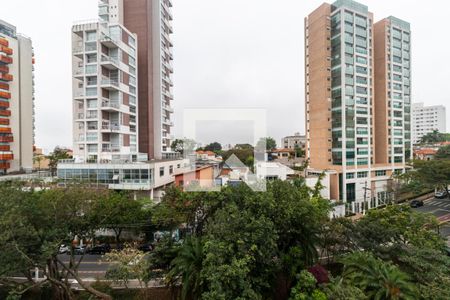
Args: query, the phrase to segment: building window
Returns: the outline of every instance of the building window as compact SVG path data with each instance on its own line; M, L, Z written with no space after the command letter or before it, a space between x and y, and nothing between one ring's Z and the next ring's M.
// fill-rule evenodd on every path
M386 170L379 170L375 171L375 176L379 177L384 176L386 176L387 173Z
M346 179L354 179L355 177L355 173L346 173Z
M173 173L173 166L172 164L169 168L169 174L172 175Z
M160 171L159 174L160 172L160 177L163 177L164 176L165 168L164 167L160 167Z
M368 172L358 172L357 174L357 178L367 178L368 176Z

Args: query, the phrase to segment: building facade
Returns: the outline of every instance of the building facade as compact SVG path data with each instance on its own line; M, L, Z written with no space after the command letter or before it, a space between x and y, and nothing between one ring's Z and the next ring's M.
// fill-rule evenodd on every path
M123 0L124 10L124 24L128 29L137 34L138 42L137 54L139 62L138 79L139 127L139 152L148 153L149 157L157 159L171 158L177 155L170 148L173 137L173 125L172 117L173 109L171 104L173 99L173 83L172 79L173 69L172 63L173 57L172 49L173 45L170 36L173 32L172 22L173 16L171 11L172 5L172 0Z
M33 166L34 126L34 52L31 39L23 35L17 34L16 29L14 26L0 20L0 174L4 174L14 172L31 172Z
M446 107L441 105L437 106L426 106L422 103L414 103L412 108L413 122L412 139L414 144L419 144L423 136L436 130L442 133L446 133Z
M391 16L380 21L374 25L374 35L375 47L374 51L375 71L375 99L374 103L375 123L375 133L374 137L375 147L375 156L377 164L404 164L412 158L411 93L411 39L410 24L397 18Z
M292 136L287 136L281 139L281 148L295 150L296 148L305 149L306 145L306 136L304 135L300 135L300 133L296 133Z
M402 161L391 160L387 156L396 157L388 146L395 132L388 123L401 119L403 129L405 114L397 115L389 106L392 102L388 97L391 92L390 88L384 95L376 96L376 82L382 77L389 76L389 72L375 63L379 39L375 34L374 17L367 6L351 0L338 0L332 4L324 3L305 19L305 47L306 131L307 145L306 154L312 170L330 170L330 195L332 199L352 203L352 210L358 210L365 201L383 200L389 197L389 179L393 172L404 172L406 151L406 139L402 140ZM384 116L384 132L376 126ZM390 62L387 58L379 62L385 67L389 66ZM403 97L411 92L402 85ZM376 112L378 107L383 107L384 115ZM385 51L392 51L391 45L385 45ZM387 153L385 158L376 156L383 152ZM377 140L386 140L385 144L378 144ZM385 82L386 88L388 84L393 85L393 82ZM409 33L409 28L402 31ZM406 134L402 129L402 137ZM383 38L388 39L387 33ZM396 27L397 22L391 26Z
M102 0L99 4L99 21L75 24L72 29L72 37L73 53L72 57L73 77L73 120L74 156L81 161L92 160L98 160L109 161L119 159L137 160L138 151L138 105L137 92L138 86L137 47L137 36L123 26L123 7L120 0Z

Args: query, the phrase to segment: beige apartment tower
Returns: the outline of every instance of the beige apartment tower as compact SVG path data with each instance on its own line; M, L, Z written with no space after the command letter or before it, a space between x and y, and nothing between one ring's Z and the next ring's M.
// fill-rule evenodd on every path
M34 129L34 54L31 39L16 32L16 28L12 25L0 20L0 174L4 174L16 172L31 172L33 165Z
M398 90L397 81L389 81L390 72L386 68L394 68L388 58L382 61L375 59L383 47L386 52L392 53L391 44L381 45L379 34L374 23L374 15L369 11L367 6L351 0L338 0L332 4L324 3L309 15L305 20L305 69L307 157L310 161L311 172L316 174L318 170L327 170L331 172L331 199L347 202L352 211L359 211L365 202L372 206L387 201L392 196L389 192L390 178L393 172L404 172L406 160L410 154L408 145L408 113L398 113L399 103L392 101L389 97L394 96L393 89ZM399 124L402 124L402 147L401 151L392 144L401 142L396 139L400 132ZM402 82L402 97L410 98L410 88L408 80L407 88ZM408 24L392 17L393 24L401 24L409 32ZM386 92L383 97L378 91L382 89L382 81ZM409 106L402 103L401 107L406 112ZM385 41L390 36L386 34Z

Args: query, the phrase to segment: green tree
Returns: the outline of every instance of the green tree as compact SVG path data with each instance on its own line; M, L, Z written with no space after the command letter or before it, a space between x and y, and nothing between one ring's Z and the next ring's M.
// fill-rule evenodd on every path
M57 167L59 160L67 159L71 159L73 157L69 154L69 150L61 147L57 146L52 153L48 156L49 162L49 168L53 177L54 175L55 177L56 173Z
M366 252L355 252L345 257L342 261L344 265L343 277L353 285L363 290L370 299L378 299L382 300L395 299L416 299L417 295L417 291L414 284L411 280L409 276L401 271L395 265L383 261Z
M123 250L113 250L104 256L103 260L110 264L106 273L106 279L109 279L116 283L123 284L127 288L130 280L137 279L141 288L142 288L144 283L146 287L148 283L147 270L148 272L148 261L145 257L144 253L128 245L127 244Z
M383 209L369 211L368 215L357 222L351 230L346 232L350 235L356 250L365 250L371 252L380 258L388 260L396 259L398 255L408 247L412 246L438 250L442 250L444 246L443 240L437 232L438 226L436 219L432 216L413 211L407 206L393 205Z
M413 165L415 170L414 174L418 180L428 187L447 191L447 194L450 195L449 191L450 179L450 160L432 160L430 161L415 161Z
M196 142L194 140L188 139L175 139L171 144L171 149L175 152L179 153L182 155L184 155L185 151L187 153L194 152L196 146Z
M295 147L295 154L296 158L300 158L305 156L305 152L300 146L296 144Z
M265 138L261 138L258 142L256 146L256 148L260 149L264 149L268 151L275 149L276 149L277 145L275 140L271 137L267 137Z
M100 292L86 284L78 275L78 268L84 256L75 261L73 248L67 264L61 261L57 254L60 244L72 245L72 241L76 238L83 239L91 237L93 232L98 229L97 224L92 223L90 217L92 205L103 192L73 187L65 189L43 190L39 192L26 189L21 185L1 183L0 188L0 283L11 283L8 278L19 273L23 274L28 280L26 290L36 286L49 285L52 289L53 299L72 299L73 295L70 287L69 278L75 278L81 286L96 297L103 299L110 299L110 296ZM36 267L43 271L46 280L38 283L32 281L31 271ZM23 294L23 290L16 294Z
M434 158L438 160L450 160L450 145L445 145L447 146L440 147L437 152Z
M203 148L205 152L206 151L211 151L217 153L218 153L222 150L222 146L221 144L217 142L214 142L209 144Z
M423 136L420 142L422 144L433 144L441 142L450 141L450 134L445 133L441 133L437 130L434 130L434 131L427 134Z
M326 296L321 290L317 289L317 281L313 275L309 272L303 269L298 276L298 281L296 285L291 289L291 294L289 300L327 300Z
M182 300L191 299L195 300L200 298L203 290L201 277L203 258L204 260L203 249L203 244L201 238L193 237L188 237L181 247L175 259L171 263L171 268L167 278L171 284L175 284L179 278L181 279L182 287Z
M100 228L109 229L113 231L115 235L115 239L117 246L121 243L120 237L125 229L136 231L144 227L151 218L148 202L144 200L133 200L130 195L125 193L120 193L112 192L101 198L94 204L92 216L93 220Z

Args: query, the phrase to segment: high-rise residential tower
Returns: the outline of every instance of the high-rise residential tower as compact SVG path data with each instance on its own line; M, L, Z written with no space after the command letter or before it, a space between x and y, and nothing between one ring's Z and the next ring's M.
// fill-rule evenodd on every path
M379 43L375 35L374 17L366 5L350 0L338 0L332 4L324 3L305 19L305 67L307 156L310 160L310 167L315 170L328 170L334 172L331 176L331 197L336 200L359 203L389 198L389 177L394 172L403 172L405 168L405 157L407 152L405 123L407 114L394 114L394 102L389 99L390 91L398 88L397 81L386 80L386 90L385 97L377 96L377 81L382 76L387 77L394 73L385 70L394 67L387 58L379 63L385 66L384 73L380 70L375 60ZM398 132L393 130L393 125L399 125L400 118L402 126L401 162L396 159L396 147L388 147ZM410 32L404 23L392 17L388 20L394 20L392 27L397 28L400 23L405 27L404 32ZM411 91L402 82L401 91L403 96L409 96ZM385 44L386 52L393 53L392 44ZM402 67L409 66L409 60L402 63ZM387 142L378 145L378 140ZM386 39L391 36L385 35Z
M34 129L34 51L32 45L31 39L23 35L17 34L15 27L5 22L0 20L0 174L4 174L14 172L31 172L33 165Z
M124 12L124 24L128 29L137 34L138 42L137 54L139 63L138 75L139 128L139 152L148 153L150 158L170 158L176 155L170 148L173 137L172 132L173 122L171 118L173 111L171 104L173 97L172 89L173 85L172 78L173 68L171 63L173 59L172 49L173 45L170 36L174 32L171 23L173 19L171 10L172 0L123 0Z
M446 124L446 107L442 105L430 106L424 106L424 103L414 103L412 106L412 111L413 137L412 139L414 144L419 144L423 136L434 131L438 131L441 133L446 133L447 129Z
M411 51L410 30L410 24L397 18L391 16L380 21L374 25L374 43L375 47L374 51L375 73L375 100L374 104L375 122L375 139L376 163L381 164L405 164L407 160L412 159L411 126L411 66L410 55Z
M123 24L123 2L119 0L100 0L99 5L99 21L76 24L72 27L73 63L73 112L74 156L82 161L87 160L109 161L123 159L133 161L137 159L138 151L138 108L137 91L138 87L137 44L137 36L126 28Z

